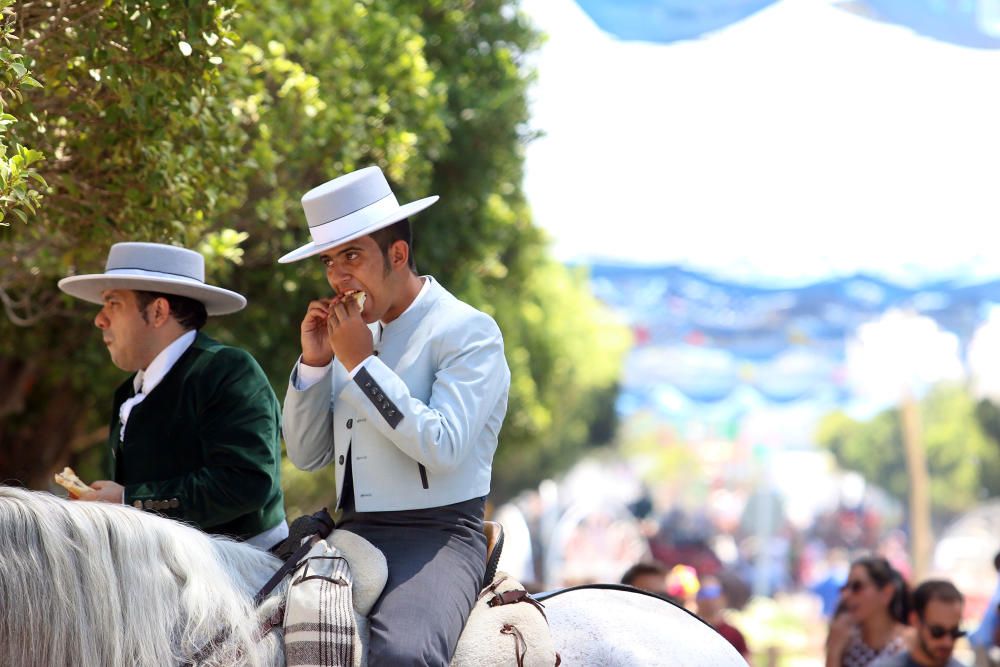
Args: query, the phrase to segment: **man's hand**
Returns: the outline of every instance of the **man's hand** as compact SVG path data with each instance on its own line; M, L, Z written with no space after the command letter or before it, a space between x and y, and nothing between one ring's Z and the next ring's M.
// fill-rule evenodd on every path
M331 297L311 301L300 327L300 335L302 350L302 362L308 366L323 367L330 363L334 354L327 332L327 321L330 315Z
M351 371L374 352L371 332L361 316L361 309L356 299L351 296L345 297L339 295L330 301L328 307L329 315L326 322L328 345L347 370Z
M108 480L99 480L90 484L92 490L84 492L79 498L79 500L88 501L96 501L117 504L122 504L124 501L124 486Z

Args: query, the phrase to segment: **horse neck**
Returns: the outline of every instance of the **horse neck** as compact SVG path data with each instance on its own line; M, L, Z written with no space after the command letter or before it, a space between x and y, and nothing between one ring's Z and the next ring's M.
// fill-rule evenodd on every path
M90 664L106 667L130 667L136 664L174 665L182 662L219 637L225 637L205 665L282 665L281 637L257 641L260 623L252 603L255 585L277 567L275 559L248 546L214 540L190 527L128 508L97 503L70 503L47 494L0 487L0 567L4 604L0 612L0 645L10 664L64 666Z

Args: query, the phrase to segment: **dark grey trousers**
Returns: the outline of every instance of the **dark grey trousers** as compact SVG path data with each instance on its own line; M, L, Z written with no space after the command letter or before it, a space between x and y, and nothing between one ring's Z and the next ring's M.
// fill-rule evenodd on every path
M370 667L449 666L461 633L476 600L485 571L486 540L483 531L485 498L475 498L454 505L418 510L358 513L346 508L338 528L363 536L383 552L388 562L388 579L384 592L370 613L371 639L368 663Z

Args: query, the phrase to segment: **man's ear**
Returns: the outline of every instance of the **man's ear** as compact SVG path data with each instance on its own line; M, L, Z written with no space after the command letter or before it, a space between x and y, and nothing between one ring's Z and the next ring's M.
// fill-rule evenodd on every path
M918 627L920 620L919 616L915 610L911 610L908 614L908 621L910 626L914 628Z
M157 327L162 326L170 319L171 311L169 301L163 297L158 297L153 300L149 306L149 311L150 323Z
M410 248L408 244L402 240L396 240L390 247L388 253L391 265L393 269L408 266Z

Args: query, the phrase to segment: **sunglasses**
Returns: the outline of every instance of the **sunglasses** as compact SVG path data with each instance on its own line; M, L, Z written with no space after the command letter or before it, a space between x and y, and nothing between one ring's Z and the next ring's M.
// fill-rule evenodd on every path
M867 587L867 583L859 580L850 581L841 586L840 591L843 592L850 592L856 594L860 592Z
M947 635L956 640L965 636L968 633L964 630L959 629L959 627L948 628L938 625L931 625L926 627L930 635L935 639L939 639Z

